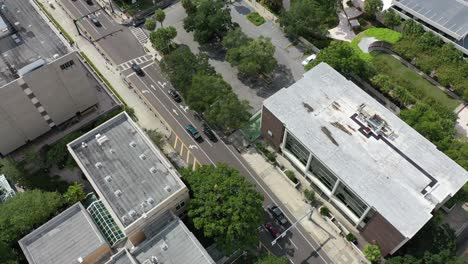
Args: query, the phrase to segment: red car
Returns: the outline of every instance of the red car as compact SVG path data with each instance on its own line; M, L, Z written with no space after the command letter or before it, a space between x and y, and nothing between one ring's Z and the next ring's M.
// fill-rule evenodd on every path
M279 229L274 227L272 223L267 223L264 225L268 232L275 238L277 238L281 233Z

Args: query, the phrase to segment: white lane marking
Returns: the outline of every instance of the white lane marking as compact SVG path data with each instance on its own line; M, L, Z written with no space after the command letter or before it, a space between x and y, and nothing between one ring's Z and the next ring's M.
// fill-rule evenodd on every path
M195 142L196 145L199 145L198 144L190 135L185 129L185 128L174 116L171 112L154 93L154 92L151 91L151 93L154 97L164 108L173 118L185 132L193 142ZM211 160L211 159L203 149L204 148L199 148L199 149L207 158L215 167L217 167L216 163ZM143 85L149 89L149 87L142 81L141 77L140 77L136 75L139 80L143 83ZM155 83L153 79L148 75L146 75L152 79L154 83Z
M142 90L142 93L151 93L147 90Z
M174 113L175 114L178 116L179 115L176 109L172 109L172 110Z
M188 112L186 111L190 108L187 106L179 105L182 110L186 113Z
M298 248L292 240L293 239L288 238L288 239L295 248L298 249Z
M189 145L189 149L197 149L199 148L195 145Z

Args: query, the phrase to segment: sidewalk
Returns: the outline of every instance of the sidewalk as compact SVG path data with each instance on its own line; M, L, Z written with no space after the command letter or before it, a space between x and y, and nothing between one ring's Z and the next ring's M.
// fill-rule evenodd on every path
M304 215L311 206L304 201L303 193L294 188L278 170L274 166L269 163L255 150L251 148L241 155L271 190L286 207L288 211L298 219ZM330 259L337 264L353 264L368 263L364 256L358 252L341 236L337 232L320 214L318 210L314 210L311 219L305 218L301 221L301 224L310 236L319 243ZM303 187L310 185L304 179L300 179Z

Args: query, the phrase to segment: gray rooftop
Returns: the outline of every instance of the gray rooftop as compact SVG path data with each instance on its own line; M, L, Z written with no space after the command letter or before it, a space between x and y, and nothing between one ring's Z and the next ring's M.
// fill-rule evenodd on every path
M354 84L325 63L321 63L304 74L303 78L288 88L284 88L263 102L264 106L274 114L285 125L286 129L296 136L315 156L325 164L347 185L368 204L372 206L406 237L411 237L432 217L431 212L435 206L448 196L457 192L468 179L468 173L461 167L441 152L430 142ZM384 126L366 133L360 130L370 126L373 121ZM381 136L372 136L374 133Z
M459 40L465 37L468 33L468 2L465 0L393 0L395 4L410 13L430 24L449 35Z
M98 193L111 207L113 212L118 216L121 223L126 227L141 217L164 200L184 187L176 171L163 155L125 112L123 112L69 144L69 150Z
M107 243L84 208L81 203L77 203L44 224L21 239L19 243L27 259L30 264L61 264L68 263L73 264L78 263L78 258L86 256Z

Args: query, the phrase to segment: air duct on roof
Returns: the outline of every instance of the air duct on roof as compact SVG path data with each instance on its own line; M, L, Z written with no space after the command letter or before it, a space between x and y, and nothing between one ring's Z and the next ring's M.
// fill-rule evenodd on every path
M166 185L164 188L167 192L171 192L171 190L170 186Z

